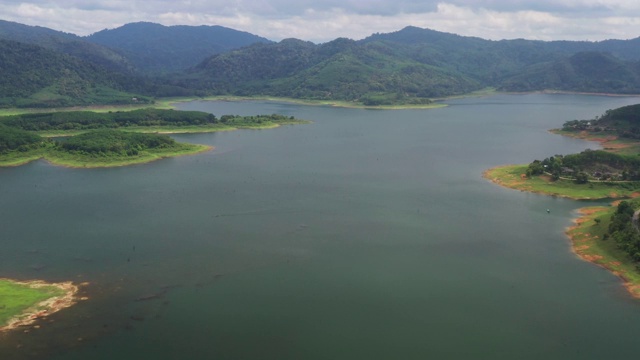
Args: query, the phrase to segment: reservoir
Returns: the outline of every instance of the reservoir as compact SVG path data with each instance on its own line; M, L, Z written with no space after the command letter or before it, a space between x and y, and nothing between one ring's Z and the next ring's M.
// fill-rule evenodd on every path
M607 110L640 102L638 97L532 94L495 96L449 100L447 107L427 110L368 110L269 102L194 102L178 104L178 109L237 115L282 114L314 122L274 129L174 135L176 140L214 146L214 151L129 167L94 169L69 169L39 161L15 168L0 168L0 277L83 283L82 294L89 298L38 323L40 328L0 335L0 359L566 359L619 359L636 357L640 348L640 301L631 299L616 276L573 255L564 233L580 207L607 202L581 202L501 188L482 178L482 171L498 165L524 163L554 155L598 148L599 144L548 133L569 120L594 118Z

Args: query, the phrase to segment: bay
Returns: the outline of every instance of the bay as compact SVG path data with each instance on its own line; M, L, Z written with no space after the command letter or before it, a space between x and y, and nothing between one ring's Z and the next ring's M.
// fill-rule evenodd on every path
M366 110L267 102L191 102L177 105L180 109L244 115L277 113L310 120L313 124L206 134L175 135L176 140L215 146L211 152L128 167L105 169L67 169L39 161L21 167L0 169L1 226L0 275L11 278L87 282L82 291L90 299L55 315L27 333L20 331L0 336L0 359L165 359L188 358L235 359L422 359L426 358L549 359L591 359L631 357L640 350L635 338L640 329L640 302L630 298L615 276L572 255L564 231L584 203L503 189L481 178L482 170L498 165L517 163L599 147L596 143L562 137L547 132L567 120L593 118L606 110L639 102L637 97L532 94L496 96L450 100L446 108L423 110Z

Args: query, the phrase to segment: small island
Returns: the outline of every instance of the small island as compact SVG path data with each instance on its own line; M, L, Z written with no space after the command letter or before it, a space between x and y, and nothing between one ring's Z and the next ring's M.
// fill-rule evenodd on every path
M212 147L202 145L179 143L164 134L171 133L189 133L223 131L242 129L267 129L289 124L302 124L308 122L280 115L266 115L248 116L224 115L219 118L212 114L195 111L184 111L157 109L140 109L132 111L121 111L101 113L86 111L74 111L43 113L29 113L0 117L0 166L18 166L41 158L57 165L86 168L121 166L144 163L163 158L194 154L212 149ZM50 139L54 137L69 137L63 141Z
M76 297L78 290L78 286L70 282L58 283L47 283L43 281L36 280L32 281L18 281L7 279L0 279L0 319L0 333L32 324L39 318L45 317L75 304L77 300Z
M640 204L640 104L607 111L604 115L591 120L568 120L560 130L552 130L553 133L602 142L604 150L587 150L578 154L554 155L542 160L535 160L529 164L500 166L484 171L483 176L497 184L513 189L579 200L600 199L619 199L608 207L588 207L580 210L581 217L576 220L576 224L567 230L574 252L583 259L604 267L623 279L626 287L634 297L640 298L640 229L638 222Z

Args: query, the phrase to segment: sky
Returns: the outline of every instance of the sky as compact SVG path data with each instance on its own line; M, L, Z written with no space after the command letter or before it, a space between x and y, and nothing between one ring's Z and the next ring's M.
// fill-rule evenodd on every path
M640 37L640 1L635 0L367 0L117 0L2 0L0 7L0 19L31 25L36 25L84 36L105 29L111 29L133 22L145 21L169 25L219 25L245 31L277 41L287 38L296 38L320 43L343 37L359 40L374 33L385 33L397 31L409 25L467 36L477 36L485 39L580 40L598 41L608 39L627 39Z

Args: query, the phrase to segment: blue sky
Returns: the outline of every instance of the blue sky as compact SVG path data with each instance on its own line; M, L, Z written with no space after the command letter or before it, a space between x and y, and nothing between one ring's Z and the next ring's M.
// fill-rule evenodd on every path
M544 40L583 40L626 39L640 37L640 0L449 0L436 1L404 0L249 0L153 0L149 1L127 0L44 0L33 1L3 0L0 5L0 19L31 25L37 25L80 35L87 35L106 28L114 28L130 22L147 21L170 25L220 25L249 32L275 40L292 37L315 42L325 42L340 37L360 39L377 32L393 32L410 25L469 36L476 36L493 40L521 38Z

